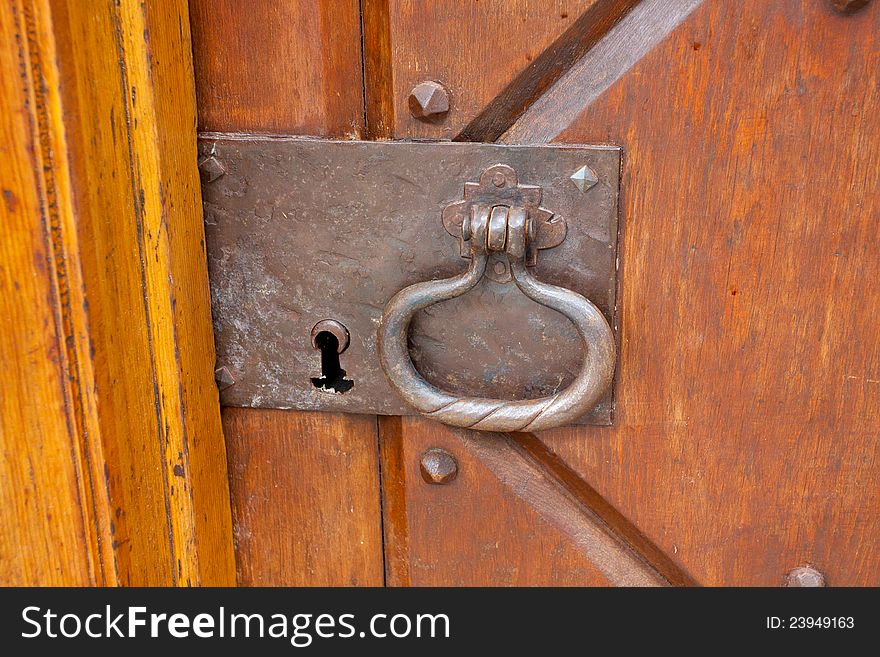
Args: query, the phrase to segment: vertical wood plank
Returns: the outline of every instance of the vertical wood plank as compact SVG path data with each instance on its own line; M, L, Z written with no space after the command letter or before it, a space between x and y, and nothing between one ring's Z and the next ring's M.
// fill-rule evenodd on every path
M423 419L383 417L380 423L383 508L387 578L389 585L660 585L692 583L688 575L676 567L619 514L567 468L564 476L509 437L459 432ZM367 124L371 138L418 138L423 137L490 140L502 134L513 120L633 6L634 2L595 0L564 2L413 3L402 0L366 0L364 5ZM408 114L406 102L410 87L426 78L446 83L453 98L449 115L433 124L416 121ZM461 479L443 487L426 484L419 475L419 460L424 449L443 446L456 456L461 466Z
M880 295L877 287L880 204L876 181L880 178L880 3L871 3L851 16L840 15L828 2L647 0L629 15L635 19L572 70L504 136L511 141L610 142L624 146L621 273L621 344L616 427L553 430L540 438L697 579L707 585L780 585L789 569L809 564L821 571L830 585L880 585L880 488L877 484L880 444Z
M223 411L229 455L237 566L242 585L381 585L384 581L378 472L376 418L302 412L228 408ZM355 0L281 3L262 0L245 4L231 0L194 0L190 3L201 129L205 130L271 132L354 138L362 135L364 115L359 2ZM315 354L316 373L320 368L319 354Z
M56 273L53 235L61 219L55 203L49 201L44 176L49 149L50 111L46 98L36 98L34 73L40 73L40 43L47 38L45 25L20 3L4 3L0 8L0 178L3 238L0 242L0 310L5 326L0 333L0 362L6 381L0 389L0 581L3 585L50 584L88 585L102 581L103 557L98 545L99 537L106 538L106 525L98 531L92 509L88 464L84 463L82 421L74 412L75 381L68 379L66 328L61 311L62 300ZM103 519L109 518L100 480L97 496L104 498ZM83 347L79 325L73 339L77 347Z
M29 535L9 542L5 523L0 575L7 584L229 584L235 580L224 448L212 372L214 359L195 150L195 110L186 4L180 1L147 6L136 2L77 3L60 0L20 0L3 7L4 80L15 80L16 89L4 88L5 126L25 128L12 159L19 170L29 160L35 175L4 182L5 211L19 214L19 232L33 237L16 245L34 251L28 267L19 249L17 267L5 269L8 284L20 295L22 280L40 281L50 293L44 298L54 316L54 326L34 316L16 325L3 356L4 366L26 355L33 368L20 376L38 390L60 385L61 393L38 407L19 399L17 414L3 415L5 460L19 474L30 449L54 449L61 440L60 425L47 430L48 418L63 417L69 449L65 463L58 453L40 467L52 467L21 490L12 489L15 521L24 523ZM77 482L78 494L54 506L46 518L26 520L20 512L59 492L71 478ZM42 549L56 560L79 564L75 573L59 568L18 568L25 556ZM77 514L81 545L55 539L54 522ZM40 350L28 349L37 331L53 342ZM54 380L36 366L42 359L58 370Z
M275 0L193 0L190 4L193 32L200 129L207 131L254 132L336 136L360 139L363 131L363 92L359 0L321 0L306 2L279 2Z
M331 586L382 585L384 581L381 522L378 500L376 417L370 416L227 408L224 412L224 427L228 446L239 583L250 586Z

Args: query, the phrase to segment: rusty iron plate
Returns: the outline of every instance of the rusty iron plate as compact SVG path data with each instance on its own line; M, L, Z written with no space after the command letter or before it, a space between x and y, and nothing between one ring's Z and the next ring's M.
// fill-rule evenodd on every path
M376 356L377 330L384 305L397 291L416 282L456 275L467 267L458 242L443 226L442 208L461 200L465 183L478 180L482 170L499 163L515 168L521 183L543 187L542 206L565 220L568 232L560 245L540 251L535 272L539 279L580 292L600 308L616 332L617 220L620 150L612 146L516 146L468 143L364 142L241 135L203 134L199 145L216 345L223 405L398 415L414 414L389 387ZM479 285L463 297L432 306L414 319L410 335L410 353L419 371L430 382L453 393L511 399L546 396L566 387L578 370L583 349L570 322L557 313L524 297L510 280L503 256L498 256ZM316 387L322 372L322 353L313 347L312 329L319 321L333 319L348 329L349 345L338 360L352 386L343 393ZM582 424L610 424L613 403L611 390ZM598 180L582 179L585 164Z

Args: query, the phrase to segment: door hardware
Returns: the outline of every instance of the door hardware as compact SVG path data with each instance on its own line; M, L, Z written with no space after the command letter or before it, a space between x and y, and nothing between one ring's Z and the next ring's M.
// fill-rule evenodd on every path
M471 262L467 271L455 277L413 284L400 291L385 307L379 331L379 358L390 384L405 401L423 415L451 425L480 430L499 431L539 430L568 424L589 412L610 384L614 369L615 349L612 330L600 311L588 299L568 289L540 282L529 270L529 265L536 266L538 249L556 247L565 239L566 229L564 220L553 221L553 213L539 206L543 192L540 187L519 185L515 171L507 165L497 165L484 170L478 184L466 183L464 201L448 206L442 215L448 232L459 237L462 250L467 249ZM489 253L505 253L512 277L520 291L531 300L557 311L572 321L586 347L582 366L575 380L562 390L541 398L522 400L508 400L451 394L428 382L418 373L409 356L407 344L410 323L416 312L467 293L481 280L486 270Z
M440 448L430 448L421 455L419 467L422 477L425 482L433 485L443 485L451 483L457 477L458 471L458 465L453 455L444 449Z
M408 330L384 344L386 366L409 362L424 383L453 397L507 400L563 399L565 408L553 423L609 424L614 392L606 385L612 371L616 324L619 148L603 146L517 146L469 143L362 142L204 133L200 139L200 155L218 175L204 175L202 185L218 367L235 383L220 390L223 405L401 415L418 413L394 379L387 379L379 346L379 327L399 326L402 315L382 324L383 311L397 293L416 284L464 276L473 284L466 293L407 314ZM519 424L509 418L501 424L475 422L478 428L526 428L529 412L518 410ZM583 388L581 365L603 352L606 366L591 365L589 391ZM330 318L344 328L348 346L342 354L340 335L317 327ZM601 335L584 338L584 312ZM329 385L339 369L353 386ZM541 286L570 290L547 295ZM541 419L533 428L550 425L548 418Z
M346 351L350 343L350 335L346 327L336 320L326 319L318 322L311 330L312 347L321 353L321 376L311 378L313 386L318 389L340 394L345 394L355 385L353 380L346 378L346 372L340 365L340 355Z

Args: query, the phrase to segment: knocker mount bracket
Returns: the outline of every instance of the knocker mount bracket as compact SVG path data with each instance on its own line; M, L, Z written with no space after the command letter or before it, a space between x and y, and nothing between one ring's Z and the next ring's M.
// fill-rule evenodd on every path
M406 350L416 370L428 383L454 395L519 400L558 395L576 381L586 350L573 323L558 312L526 297L513 280L507 249L507 224L516 211L526 212L524 267L538 280L578 293L595 304L616 335L619 148L601 146L516 146L463 143L356 142L242 135L202 134L199 147L218 369L223 405L405 415L416 412L388 382L379 360L378 331L387 302L407 286L458 276L470 266L469 224L476 212L486 212L487 267L479 282L464 295L432 305L414 315L405 338ZM570 422L607 425L612 420L613 390L607 390L589 414Z
M541 207L543 192L541 186L520 184L515 170L508 165L496 164L483 171L478 182L465 182L464 187L464 198L443 208L442 219L444 227L449 234L459 239L460 255L464 258L470 257L467 241L467 226L476 207L521 207L527 211L534 234L528 245L526 264L531 267L536 266L538 250L557 247L565 238L567 229L565 220L546 208ZM509 270L498 256L493 256L486 274L494 280L502 282L511 280Z

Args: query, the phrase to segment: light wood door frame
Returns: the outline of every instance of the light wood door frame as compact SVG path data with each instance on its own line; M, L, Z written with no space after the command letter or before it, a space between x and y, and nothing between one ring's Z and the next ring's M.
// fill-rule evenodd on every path
M196 116L188 10L186 0L144 3L134 1L14 0L0 5L0 105L3 117L0 143L3 230L0 270L0 363L6 377L0 399L0 583L8 585L230 585L235 579L225 448L213 372L214 356L196 148Z

